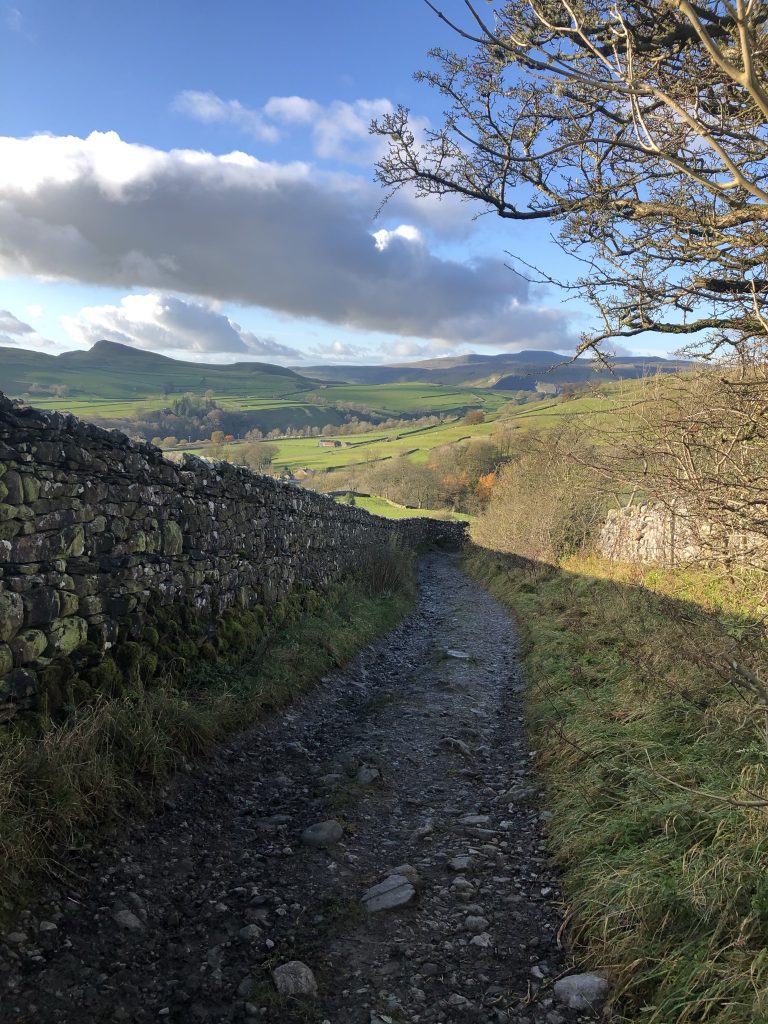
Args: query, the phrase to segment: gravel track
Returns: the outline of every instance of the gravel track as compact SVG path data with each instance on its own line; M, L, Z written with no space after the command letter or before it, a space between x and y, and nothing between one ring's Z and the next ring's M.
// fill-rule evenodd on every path
M74 863L0 946L0 1022L231 1022L362 1024L560 1024L585 1019L554 1001L550 982L565 969L556 937L561 918L556 875L549 864L542 832L547 813L537 792L522 720L514 628L500 604L461 572L453 555L429 554L420 563L420 604L402 624L344 668L324 678L308 696L225 744L206 764L174 780L160 813L148 821L132 822L106 846ZM301 961L312 970L318 993L296 998L277 994L271 971L289 961ZM403 904L371 913L360 899L398 867L403 878L390 889ZM334 843L331 827L301 839L308 825L336 820L343 836Z

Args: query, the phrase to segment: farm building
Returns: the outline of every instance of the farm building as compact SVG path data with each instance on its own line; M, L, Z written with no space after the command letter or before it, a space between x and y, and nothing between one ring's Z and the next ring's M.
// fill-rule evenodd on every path
M327 448L334 448L341 447L341 442L337 440L328 439L324 439L319 441L319 446Z

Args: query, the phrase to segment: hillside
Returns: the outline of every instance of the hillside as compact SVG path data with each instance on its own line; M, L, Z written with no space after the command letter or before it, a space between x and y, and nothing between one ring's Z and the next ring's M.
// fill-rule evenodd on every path
M235 397L241 395L273 397L312 389L316 384L288 368L257 362L242 362L225 365L215 365L182 361L108 341L99 341L90 350L70 352L57 356L14 348L0 347L0 390L11 396L45 394L46 390L65 387L67 397L84 399L133 400L184 392L203 394L209 389Z
M687 365L686 361L665 359L658 357L617 357L614 361L614 373L596 368L592 360L586 359L571 361L556 352L527 350L516 353L488 355L477 353L406 363L376 366L320 365L300 368L302 373L319 380L357 384L371 384L427 382L456 386L493 387L505 390L534 390L538 380L561 385L613 379L632 379L658 372L674 372Z

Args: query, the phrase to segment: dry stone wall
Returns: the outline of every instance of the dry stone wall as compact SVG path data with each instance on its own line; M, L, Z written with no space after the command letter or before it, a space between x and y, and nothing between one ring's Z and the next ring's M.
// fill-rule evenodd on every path
M212 622L227 608L273 607L282 600L323 590L358 566L365 555L398 537L405 545L464 540L464 525L425 519L390 521L333 501L330 497L282 484L244 469L187 456L179 463L170 462L152 445L134 443L118 432L103 430L66 414L48 413L15 404L0 394L0 720L33 706L52 689L61 694L66 675L93 669L107 653L140 640L161 608L172 617L175 607Z

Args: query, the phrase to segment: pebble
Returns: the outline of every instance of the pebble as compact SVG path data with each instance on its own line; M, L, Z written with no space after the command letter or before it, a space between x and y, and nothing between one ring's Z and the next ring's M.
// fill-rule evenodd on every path
M127 930L137 932L142 930L144 926L138 916L131 911L125 909L113 912L113 920L121 927Z
M569 1009L599 1011L608 994L609 988L608 982L601 975L586 973L562 978L555 982L553 989L555 998Z
M274 968L271 973L276 990L280 995L311 997L317 996L318 991L315 977L311 969L303 962L294 960Z
M472 857L468 855L461 855L450 858L447 865L450 870L456 872L464 872L470 870L473 866L474 863Z
M358 770L356 778L357 783L364 786L368 785L381 778L381 774L379 770L367 765L363 765Z
M335 819L312 824L302 832L301 841L305 846L318 849L331 847L339 842L343 836L343 828Z

